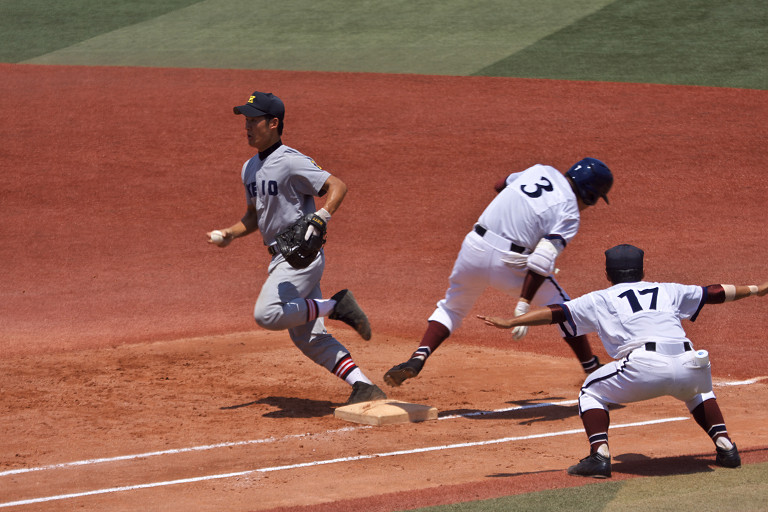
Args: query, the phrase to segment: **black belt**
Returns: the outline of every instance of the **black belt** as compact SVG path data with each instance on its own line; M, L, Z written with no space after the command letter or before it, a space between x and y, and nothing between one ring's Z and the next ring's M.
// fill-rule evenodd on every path
M277 255L279 252L276 245L271 245L267 247L267 248L270 255L273 256Z
M645 345L645 350L650 351L656 352L657 350L657 343L655 342L646 342ZM692 346L690 342L683 342L684 351L691 351L693 350Z
M515 242L510 242L510 251L522 254L526 250L525 247L520 246L514 243ZM487 229L477 224L474 226L474 230L479 236L483 237L487 233Z

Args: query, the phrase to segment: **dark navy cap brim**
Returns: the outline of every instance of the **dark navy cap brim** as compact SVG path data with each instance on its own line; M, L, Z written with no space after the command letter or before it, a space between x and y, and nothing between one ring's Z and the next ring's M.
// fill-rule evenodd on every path
M233 108L233 113L239 115L243 115L247 117L256 117L266 115L270 115L256 108L250 104L245 105L237 106Z

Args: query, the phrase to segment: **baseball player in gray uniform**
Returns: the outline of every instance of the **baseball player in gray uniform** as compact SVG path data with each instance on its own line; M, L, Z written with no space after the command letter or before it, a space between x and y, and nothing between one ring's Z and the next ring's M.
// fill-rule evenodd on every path
M597 332L607 352L616 361L606 364L586 378L579 396L579 411L590 445L590 455L568 469L568 474L601 478L611 477L611 460L608 446L609 404L621 404L646 400L662 396L672 396L685 403L698 425L710 436L716 447L716 464L728 468L740 467L741 462L737 447L730 438L712 388L711 368L706 351L695 351L681 324L684 319L695 321L705 304L716 304L768 294L768 283L738 286L723 284L700 286L644 281L643 250L623 243L606 251L606 275L612 286L603 290L592 292L570 301L534 310L524 315L508 320L478 315L487 325L503 328L557 323L574 334Z
M556 259L576 234L580 225L580 212L598 202L601 197L608 203L607 194L613 183L613 175L605 163L593 158L585 158L576 163L565 173L546 165L535 165L521 172L511 174L495 185L497 195L486 208L471 231L466 235L450 276L450 284L446 294L428 320L428 326L417 349L407 361L391 368L383 378L389 386L400 386L405 380L418 376L427 358L458 328L485 288L493 287L510 295L519 297L514 314L520 315L528 311L531 305L543 305L568 300L568 296L554 277ZM584 335L574 336L564 332L564 337L587 373L599 368L599 363ZM513 331L514 338L521 339L527 332L527 327L520 326Z
M322 169L310 158L282 143L285 110L283 102L274 94L255 91L245 105L233 107L234 113L245 117L245 127L249 144L259 152L243 164L241 175L246 194L247 210L241 220L230 227L220 230L224 240L216 244L224 248L235 239L259 230L271 258L268 274L254 307L254 317L257 325L269 330L288 330L293 343L309 358L352 386L348 404L386 398L384 392L369 380L355 363L348 350L325 329L324 317L342 321L354 328L365 340L371 337L370 323L350 291L342 290L328 299L322 299L320 283L326 261L322 249L306 268L298 269L289 265L275 246L275 237L302 217L315 213L327 223L342 203L347 191L345 183ZM325 196L324 206L316 211L315 196Z

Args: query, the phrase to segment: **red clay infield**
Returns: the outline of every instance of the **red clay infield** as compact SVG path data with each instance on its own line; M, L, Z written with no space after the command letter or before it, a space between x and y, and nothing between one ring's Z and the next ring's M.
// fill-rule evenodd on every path
M375 337L365 343L344 326L329 324L367 374L380 385L384 371L411 354L444 287L461 240L492 195L495 179L538 162L564 168L585 155L603 159L617 174L610 207L602 204L585 212L579 235L559 260L561 282L572 296L603 286L602 252L623 241L646 249L648 278L699 284L722 283L750 284L765 280L763 147L768 135L768 92L748 90L484 78L241 71L0 65L2 212L0 259L5 270L1 307L0 505L17 502L25 510L73 509L123 510L140 503L157 510L264 510L312 505L314 510L392 510L589 483L564 476L564 468L585 454L586 444L573 403L583 376L553 328L541 328L514 344L507 333L486 328L471 318L432 358L421 377L389 392L391 398L435 405L442 419L421 424L368 428L334 420L331 409L346 400L347 386L300 356L285 334L256 329L250 314L269 259L257 235L222 250L206 245L204 232L233 223L245 210L238 170L250 155L241 121L230 111L255 89L277 92L287 104L285 142L301 150L346 182L351 192L330 225L324 292L350 287L370 315ZM765 301L754 299L706 308L697 322L686 327L697 348L709 350L725 420L747 463L766 460L768 436L766 411L766 382L724 384L767 376ZM611 416L615 478L711 470L711 443L677 402L661 400L616 409ZM509 313L511 301L489 290L476 307L476 313Z

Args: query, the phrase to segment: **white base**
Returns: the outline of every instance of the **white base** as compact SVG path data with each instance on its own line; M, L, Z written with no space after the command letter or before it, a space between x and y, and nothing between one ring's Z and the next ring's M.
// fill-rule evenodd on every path
M334 416L340 419L356 423L379 426L381 425L424 421L437 419L439 413L435 407L385 399L343 406L335 409Z

